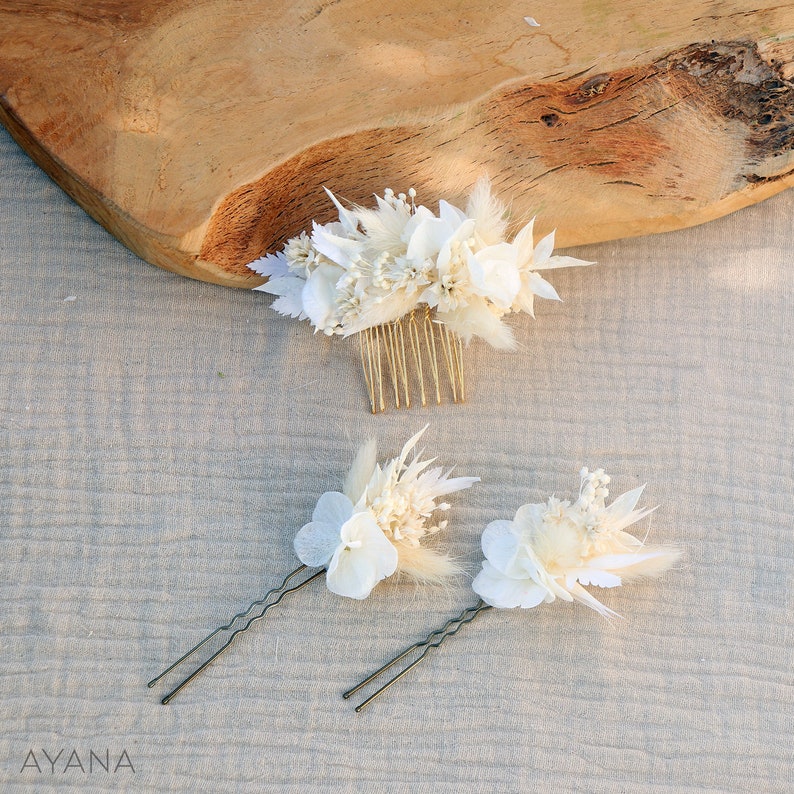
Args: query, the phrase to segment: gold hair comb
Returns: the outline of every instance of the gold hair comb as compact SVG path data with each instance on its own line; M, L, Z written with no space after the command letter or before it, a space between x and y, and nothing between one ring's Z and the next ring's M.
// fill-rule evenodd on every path
M288 241L283 250L252 262L248 267L269 280L257 289L277 296L272 308L284 315L307 320L325 335L358 336L365 381L372 413L383 411L390 402L396 407L409 407L417 400L424 406L431 402L441 403L446 394L454 403L465 400L463 345L480 336L497 349L514 349L518 344L503 318L514 311L532 314L535 296L560 300L554 288L537 271L592 263L566 256L553 256L554 232L534 244L532 220L509 243L505 238L507 222L506 207L492 195L488 178L477 181L464 211L442 200L437 214L415 202L416 192L412 189L406 194L386 190L375 208L344 207L331 191L325 190L338 211L339 221L322 225L315 222L310 235L304 232Z

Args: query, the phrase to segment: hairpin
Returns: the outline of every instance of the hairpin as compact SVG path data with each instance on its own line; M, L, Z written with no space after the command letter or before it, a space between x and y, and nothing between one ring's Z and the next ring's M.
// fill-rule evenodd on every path
M228 648L237 636L245 631L288 595L298 591L324 574L328 589L333 593L355 599L365 599L380 581L397 573L427 584L439 584L460 570L451 558L435 548L422 545L423 539L445 529L447 521L431 522L433 512L449 510L450 504L437 501L445 495L470 487L479 477L451 477L451 471L431 466L435 459L421 460L422 451L407 459L425 430L426 426L403 446L400 455L380 466L377 462L376 442L372 439L361 447L346 478L342 491L325 492L318 500L311 521L301 528L294 539L294 549L301 565L285 577L281 584L216 629L147 684L150 688L218 636L225 636L224 643L161 701L166 704L201 672ZM320 568L295 584L290 584L310 568Z
M519 508L512 521L499 520L489 523L482 535L482 548L485 559L471 586L480 600L422 640L410 646L343 695L347 699L404 659L418 653L417 657L354 709L359 712L422 661L428 654L484 612L493 608L530 608L559 599L583 603L608 618L619 615L595 598L584 586L591 585L607 588L619 586L629 580L660 575L678 559L682 552L672 547L649 547L625 530L656 508L635 509L645 485L630 491L605 505L610 479L601 468L591 473L585 468L580 471L581 483L578 499L573 503L552 497L544 504L526 504Z
M385 410L388 399L397 407L410 407L417 386L422 407L432 400L442 403L442 391L450 393L454 403L465 400L463 344L479 336L498 349L514 349L518 344L502 317L519 310L534 316L534 297L560 300L554 288L538 271L593 263L566 256L553 256L554 231L534 245L532 219L509 243L505 238L508 225L506 207L492 195L489 179L481 178L475 185L464 211L442 200L437 215L424 206L415 204L416 192L412 189L406 194L386 190L373 210L357 206L346 208L329 189L325 190L338 212L338 221L321 225L315 222L310 236L305 231L288 241L281 252L266 255L247 266L270 280L255 289L278 296L271 306L283 315L308 321L325 335L358 336L362 366L372 413Z

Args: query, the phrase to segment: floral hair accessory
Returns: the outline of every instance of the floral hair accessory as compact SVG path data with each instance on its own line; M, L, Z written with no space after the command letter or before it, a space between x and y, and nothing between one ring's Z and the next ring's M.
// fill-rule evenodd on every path
M161 700L164 705L230 646L237 635L245 631L285 597L324 575L331 593L355 599L365 599L380 581L396 573L421 583L440 584L460 570L450 557L434 548L422 545L422 539L446 529L446 520L433 523L433 513L447 511L451 505L438 499L480 481L478 477L451 477L451 471L432 466L435 460L420 460L420 452L409 458L426 427L404 444L399 456L381 465L377 462L375 441L371 440L361 447L348 474L341 492L325 492L318 500L311 521L301 528L294 540L294 549L302 564L286 576L281 585L273 589L211 633L149 683L150 688L221 633L226 641L202 664ZM308 568L319 568L297 584L287 586Z
M418 651L419 656L355 709L360 711L425 658L432 648L436 648L483 612L492 608L532 608L558 599L583 603L608 618L617 617L616 613L593 596L585 587L591 585L606 588L616 587L637 578L659 576L680 557L680 550L669 547L650 547L625 529L650 514L651 508L635 508L645 486L626 492L607 506L609 477L600 469L592 472L581 469L581 485L578 499L574 503L551 497L546 503L522 505L512 520L493 520L482 533L482 546L485 560L471 587L481 600L418 643L414 644L342 696L348 698L400 661Z
M410 407L413 389L409 372L415 372L423 407L431 399L441 402L441 385L445 372L454 402L464 400L462 345L479 336L498 349L514 349L518 344L503 318L513 312L533 313L535 296L560 300L553 286L540 275L540 270L593 264L567 256L553 256L554 231L534 245L532 220L508 243L506 207L491 194L490 181L482 177L475 186L464 211L442 200L437 214L415 202L416 192L412 189L406 194L386 190L374 209L343 206L330 190L325 190L338 211L339 221L322 225L315 222L311 233L292 238L279 253L269 254L249 264L249 268L270 280L255 289L278 296L272 308L287 316L306 320L325 335L359 336L362 362L372 411L384 410L390 392L397 407Z

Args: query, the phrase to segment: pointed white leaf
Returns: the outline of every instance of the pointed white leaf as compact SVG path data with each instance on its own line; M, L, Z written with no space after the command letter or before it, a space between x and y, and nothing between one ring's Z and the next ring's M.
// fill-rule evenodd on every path
M348 268L359 258L364 245L359 241L340 236L330 231L326 228L315 224L311 238L314 249L325 257L341 267Z
M553 231L542 238L535 248L533 255L534 264L533 265L533 269L539 269L551 255L554 247L554 242L555 232Z
M643 577L654 577L662 574L681 557L680 549L656 548L643 551L622 554L604 555L593 558L589 561L589 565L608 571L616 572L625 580Z
M305 284L305 280L293 275L285 275L287 276L272 277L265 283L255 288L254 291L259 291L278 296L292 295L297 291L299 294Z
M577 572L576 581L585 586L591 585L608 588L619 586L622 584L621 577L616 574L594 568L588 568Z
M560 301L561 299L553 286L540 275L533 272L530 275L527 283L532 292L536 295L543 298Z
M512 307L514 311L522 311L534 318L534 294L527 286L520 291Z
M453 229L458 227L467 220L466 214L457 207L442 199L439 203L439 215L440 219L450 225Z
M556 255L550 257L544 262L537 262L533 265L533 269L538 270L552 269L568 267L588 266L596 263L594 262L578 259L568 256Z
M588 606L593 609L606 618L621 617L620 615L600 602L580 585L575 582L571 589L571 594L575 600Z
M534 217L518 232L513 241L512 246L516 253L516 260L519 266L522 270L526 268L535 266L532 262L534 251L534 225L535 219Z
M268 254L248 264L247 267L260 275L267 277L272 277L285 276L290 272L286 257L280 252L276 254Z
M287 316L301 320L307 319L307 315L304 313L301 298L301 291L297 290L295 294L280 296L271 304L271 308L283 316Z
M340 203L332 192L326 187L323 188L337 209L339 214L339 219L345 230L350 234L355 233L358 227L358 222L353 212L347 209Z

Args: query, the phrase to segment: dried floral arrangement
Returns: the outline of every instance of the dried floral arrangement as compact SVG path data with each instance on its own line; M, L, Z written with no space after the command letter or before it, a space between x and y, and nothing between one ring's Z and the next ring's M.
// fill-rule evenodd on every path
M653 509L636 507L645 486L629 491L607 505L609 478L601 468L591 473L586 467L580 471L581 483L578 498L573 502L551 497L544 503L525 504L519 508L512 520L497 520L488 524L482 534L482 548L485 560L471 587L481 600L420 641L414 644L344 694L347 699L404 659L418 652L419 656L356 708L360 711L422 661L432 649L436 648L483 612L492 608L531 608L560 599L582 603L608 618L617 617L617 613L602 603L585 588L589 586L613 588L635 579L660 575L679 559L681 553L677 548L649 546L625 530L648 515Z
M504 318L511 313L524 312L534 316L534 297L560 300L555 288L539 273L550 269L593 264L573 257L553 255L554 232L534 244L533 219L507 242L508 213L505 205L492 195L489 179L481 178L475 185L464 211L442 199L437 214L420 204L413 189L406 194L386 190L375 208L345 207L330 190L325 190L338 211L338 221L325 224L314 223L311 231L290 239L281 251L251 262L248 267L269 280L255 289L278 296L271 306L283 315L309 321L315 329L327 335L358 336L371 411L384 410L390 394L396 407L410 406L415 378L423 407L430 399L440 403L445 376L454 402L465 398L462 346L477 336L498 349L514 349L518 344Z
M160 701L166 705L191 681L228 648L237 636L263 617L287 595L296 592L324 574L329 592L354 599L366 599L379 582L395 573L425 584L439 584L460 571L448 555L431 546L423 545L422 541L446 528L446 520L434 521L433 514L447 511L451 506L440 498L472 486L480 477L451 477L451 471L433 465L434 459L420 459L421 451L408 458L425 431L425 427L406 442L398 456L382 464L377 463L376 441L370 440L361 447L348 473L342 491L325 492L318 500L311 521L301 528L294 539L294 550L302 564L286 576L282 583L209 634L148 684L150 688L221 634L226 638L222 645L192 673ZM320 568L296 584L289 584L308 568Z

